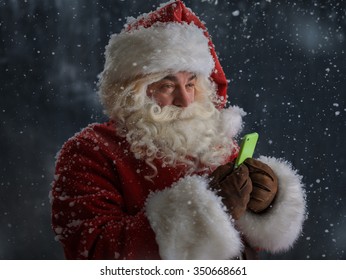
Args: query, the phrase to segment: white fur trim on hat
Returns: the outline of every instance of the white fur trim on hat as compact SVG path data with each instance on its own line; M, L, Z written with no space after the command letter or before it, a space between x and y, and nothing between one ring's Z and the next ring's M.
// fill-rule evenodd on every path
M208 39L204 34L202 29L193 24L181 23L161 23L159 22L148 28L141 27L128 31L124 31L119 34L113 34L106 49L104 70L100 75L100 83L106 83L109 87L112 83L130 80L136 77L152 73L188 71L198 74L202 74L209 77L214 67L214 62L208 44Z
M164 259L226 259L233 258L240 255L243 246L239 233L234 227L229 215L225 211L220 197L211 191L207 189L208 181L206 178L199 176L188 176L181 179L171 187L159 192L153 193L148 199L146 205L146 214L149 220L150 224L156 235L156 239L159 246L160 256Z
M273 204L272 208L267 210L267 212L258 214L248 211L237 221L237 225L241 232L243 232L247 240L252 246L259 247L274 253L289 249L300 235L306 214L306 209L305 192L301 182L301 178L288 162L274 158L261 156L259 160L270 166L278 178L279 187L278 192Z
M242 131L243 127L243 122L242 117L246 116L246 112L241 108L237 106L231 106L221 111L222 117L222 121L221 123L224 129L223 130L227 135L230 139L235 137Z

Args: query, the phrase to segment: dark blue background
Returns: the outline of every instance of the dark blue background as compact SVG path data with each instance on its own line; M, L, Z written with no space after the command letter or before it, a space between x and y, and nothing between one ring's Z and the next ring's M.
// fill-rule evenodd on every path
M287 158L298 169L306 186L309 212L302 235L293 249L284 254L272 255L262 254L262 258L299 259L346 259L345 150L345 143L346 33L346 14L345 1L238 1L211 1L192 0L184 2L206 23L229 81L229 99L231 104L238 105L248 112L244 132L256 131L261 135L256 156L261 154ZM0 101L1 127L0 138L0 259L63 259L63 252L50 227L50 206L48 197L54 172L55 155L66 140L88 124L105 120L96 92L97 74L102 71L104 59L103 54L110 35L120 31L128 16L135 16L152 10L163 1L116 1L56 0L52 1L34 0L0 1Z

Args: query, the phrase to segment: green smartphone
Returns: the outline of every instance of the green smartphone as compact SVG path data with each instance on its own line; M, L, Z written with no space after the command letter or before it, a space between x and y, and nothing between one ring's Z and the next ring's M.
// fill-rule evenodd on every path
M235 167L236 168L244 162L247 158L251 158L253 155L256 145L259 135L255 132L253 133L247 134L243 137L238 156L236 160Z

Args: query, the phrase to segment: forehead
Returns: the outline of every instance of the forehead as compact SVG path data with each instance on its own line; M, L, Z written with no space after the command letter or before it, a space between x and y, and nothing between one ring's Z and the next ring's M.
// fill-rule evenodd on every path
M196 78L196 74L195 73L187 72L179 72L177 73L168 75L161 79L164 80L170 80L176 82L185 80L189 81L194 79Z

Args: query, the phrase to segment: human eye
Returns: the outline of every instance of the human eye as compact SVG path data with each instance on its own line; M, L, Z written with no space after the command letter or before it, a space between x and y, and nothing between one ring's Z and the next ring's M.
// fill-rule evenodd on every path
M191 83L186 84L186 88L191 90L192 89L196 88L195 87L195 83L193 82L189 82Z
M160 85L160 92L165 93L172 93L170 92L174 91L175 87L175 85L171 83L164 83Z

